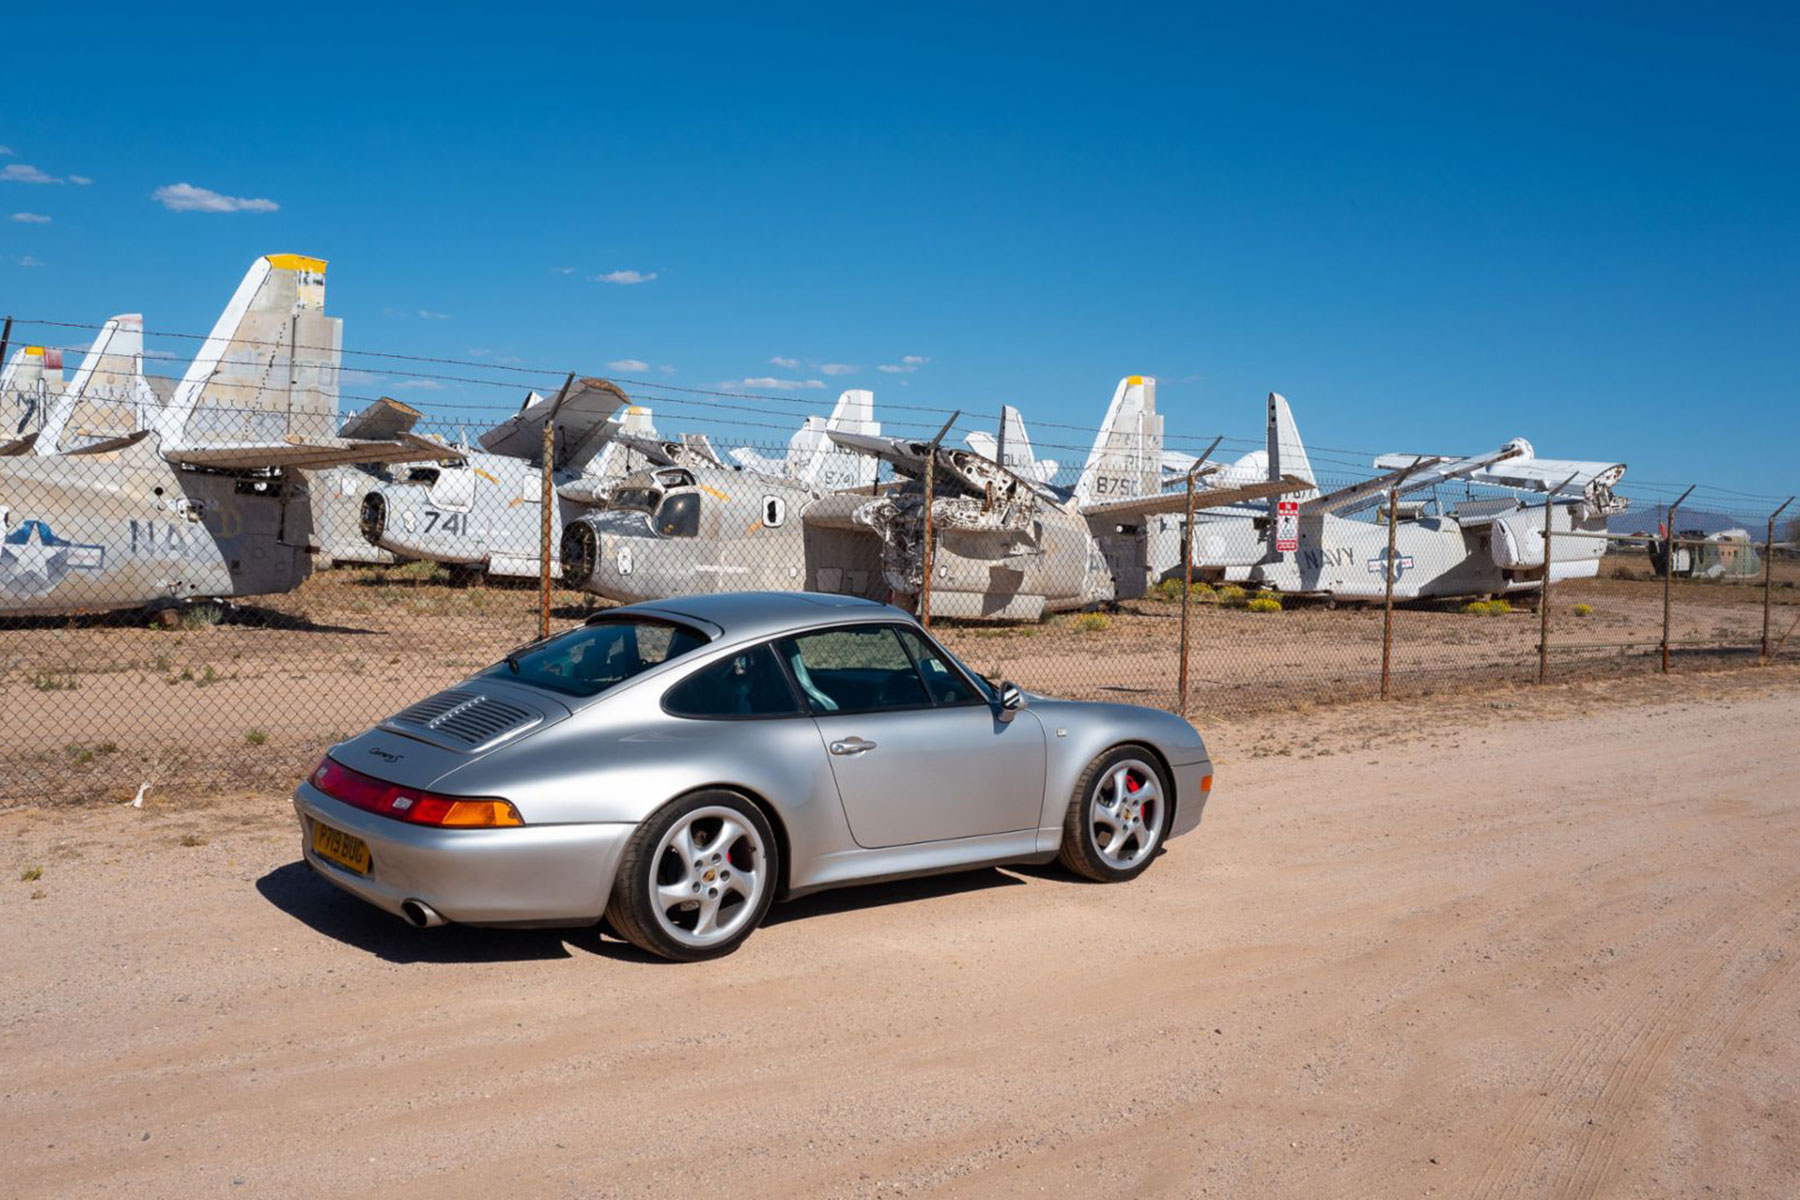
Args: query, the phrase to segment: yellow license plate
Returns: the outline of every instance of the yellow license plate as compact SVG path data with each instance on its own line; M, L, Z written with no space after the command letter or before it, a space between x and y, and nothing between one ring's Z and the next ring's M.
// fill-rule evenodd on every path
M315 853L358 874L368 875L372 865L372 858L368 845L361 839L315 820L313 827L312 846Z

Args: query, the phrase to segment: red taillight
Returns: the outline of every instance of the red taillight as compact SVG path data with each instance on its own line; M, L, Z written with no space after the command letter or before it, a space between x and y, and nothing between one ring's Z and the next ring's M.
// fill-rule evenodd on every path
M515 807L505 799L446 796L391 784L352 770L326 756L309 779L313 787L342 803L380 815L416 824L444 827L479 828L523 826L524 822Z

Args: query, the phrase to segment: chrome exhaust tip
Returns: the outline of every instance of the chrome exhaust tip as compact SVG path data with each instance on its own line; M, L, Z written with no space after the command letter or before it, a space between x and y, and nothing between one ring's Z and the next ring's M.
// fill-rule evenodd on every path
M422 901L415 899L408 899L401 904L401 912L405 919L418 928L430 928L445 925L446 921L436 910Z

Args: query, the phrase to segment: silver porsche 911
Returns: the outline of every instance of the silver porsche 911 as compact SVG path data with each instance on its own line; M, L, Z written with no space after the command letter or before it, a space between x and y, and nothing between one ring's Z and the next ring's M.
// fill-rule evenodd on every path
M737 593L678 598L608 610L579 627L517 650L500 663L334 747L294 795L306 860L330 882L423 928L450 921L489 926L609 925L640 948L674 960L699 960L731 952L758 926L774 900L839 885L999 864L1060 862L1093 881L1126 881L1144 871L1164 841L1197 827L1212 784L1212 765L1197 730L1174 714L1132 706L1045 699L970 672L903 611L866 600L804 593Z

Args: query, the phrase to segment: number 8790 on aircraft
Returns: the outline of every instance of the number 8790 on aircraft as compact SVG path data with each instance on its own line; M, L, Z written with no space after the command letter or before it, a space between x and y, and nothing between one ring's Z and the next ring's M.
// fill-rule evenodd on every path
M590 925L602 919L639 948L676 961L714 958L736 949L778 900L836 886L971 868L1056 861L1089 880L1123 883L1144 871L1167 840L1197 827L1212 784L1212 765L1200 735L1186 720L1156 709L1035 697L972 673L903 611L863 599L802 593L735 593L675 598L614 609L537 644L335 746L294 795L306 861L330 882L421 927L450 923L522 927Z

